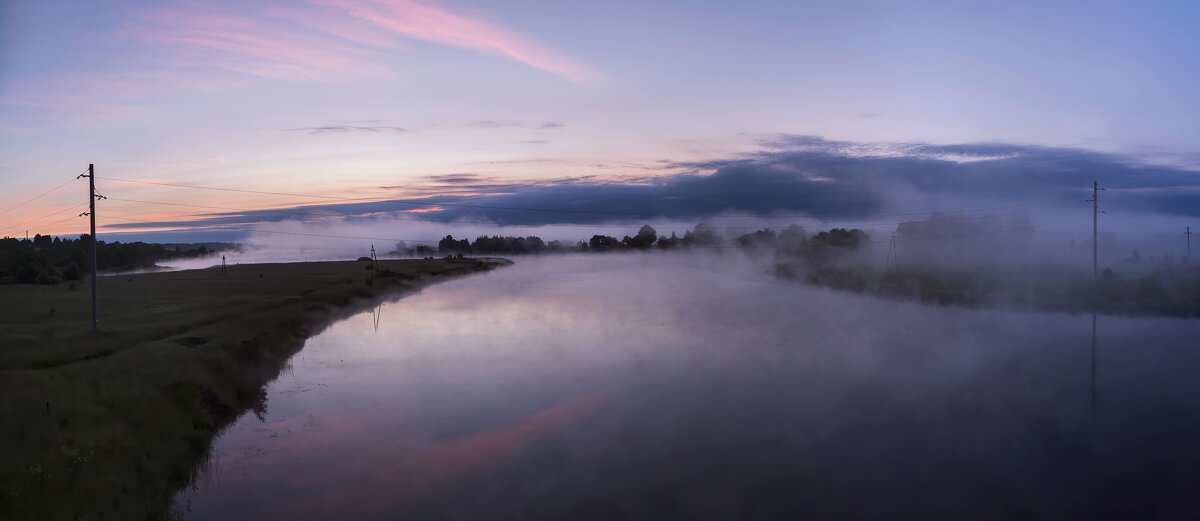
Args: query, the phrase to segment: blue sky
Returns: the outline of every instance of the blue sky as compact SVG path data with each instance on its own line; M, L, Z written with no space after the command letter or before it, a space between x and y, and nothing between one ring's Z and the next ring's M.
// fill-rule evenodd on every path
M1200 81L1200 7L1195 2L653 2L422 2L403 0L320 0L289 2L42 2L17 0L0 8L0 212L49 189L96 162L100 177L214 186L277 194L219 193L100 179L101 192L114 198L255 209L310 205L314 200L280 193L386 200L448 195L467 197L472 182L444 183L447 175L480 180L476 196L497 198L496 185L512 190L554 187L669 185L678 176L711 176L721 164L780 151L764 145L781 136L816 136L830 142L853 143L855 156L908 154L907 145L967 145L995 143L1096 152L1118 163L1143 162L1172 168L1186 179L1200 165L1200 101L1194 92ZM0 216L0 236L43 227L42 233L79 234L82 222L59 222L81 199L78 187L71 186ZM175 222L197 218L198 209L109 201L102 216ZM917 197L920 204L938 206L938 197Z

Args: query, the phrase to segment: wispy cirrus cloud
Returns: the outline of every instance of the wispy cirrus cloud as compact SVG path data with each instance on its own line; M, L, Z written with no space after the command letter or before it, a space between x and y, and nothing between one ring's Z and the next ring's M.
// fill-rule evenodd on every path
M297 6L240 4L227 7L161 7L142 11L117 34L135 41L154 44L164 51L160 59L172 65L213 67L270 79L330 81L348 77L377 76L391 72L384 64L389 53L411 50L408 40L422 41L501 56L581 82L595 76L591 70L524 35L478 17L456 13L431 5L409 0L314 0Z
M383 120L375 119L342 121L318 125L281 129L290 132L299 132L317 135L344 134L349 133L377 133L381 132L404 133L411 133L444 130L448 128L466 128L490 130L500 130L509 129L543 131L552 131L565 127L564 123L548 121L544 122L535 122L516 120L496 120L482 119L470 121L461 126L445 126L405 127L389 124ZM531 144L547 144L549 140L539 139L522 141Z
M162 65L191 68L199 67L220 69L255 77L299 81L326 81L351 77L359 78L384 74L388 70L377 63L378 51L366 43L380 44L384 42L351 37L354 33L349 31L327 32L304 22L319 15L306 8L291 11L292 16L284 16L280 9L244 8L235 10L207 7L180 8L171 6L150 9L136 14L132 20L118 31L118 36L129 40L154 45L160 52L154 58Z
M507 58L579 82L595 77L592 71L529 37L484 18L410 0L313 0L302 3L169 3L133 12L102 45L115 45L113 52L122 55L121 66L95 69L85 73L55 74L4 79L0 105L60 114L71 119L102 122L143 117L148 104L158 98L183 92L233 90L262 79L302 82L333 82L387 80L402 73L392 56L414 50L413 42L433 43ZM555 129L558 123L520 123L531 128Z
M471 126L482 128L524 128L540 130L553 130L563 128L566 124L551 121L545 122L532 122L516 120L500 120L480 119L472 122Z
M576 82L587 82L597 77L594 71L541 44L526 36L478 17L457 13L412 0L313 0L317 3L341 8L351 16L385 28L407 38L441 44L510 58L535 68L558 74Z
M308 133L309 134L330 134L362 132L371 133L387 132L404 133L409 131L402 127L389 125L377 124L370 122L352 122L351 123L324 125L320 126L289 128L288 131Z

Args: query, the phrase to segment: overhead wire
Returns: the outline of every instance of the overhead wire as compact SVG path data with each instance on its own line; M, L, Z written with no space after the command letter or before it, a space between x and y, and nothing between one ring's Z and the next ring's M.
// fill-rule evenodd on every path
M79 178L73 178L65 182L40 194L14 206L8 208L4 210L0 211L0 215L2 215L18 208L22 207L47 195L56 191L77 180Z
M268 230L256 228L250 229L242 229L248 226L239 224L220 228L224 230L287 235L362 240L373 240L412 243L437 243L441 241L422 239L409 239L359 236L336 234L329 234L275 230ZM1087 218L1087 216L1080 216L1034 225L983 232L902 239L896 239L896 242L906 242L980 237L1035 229ZM107 218L133 222L140 222L154 225L160 223L156 221L114 216L106 216ZM742 248L746 246L735 244L723 244L721 245L711 245L691 246L695 248ZM892 241L888 240L874 240L866 241L867 244L884 244ZM759 247L779 247L777 246L754 246Z
M301 216L314 219L337 218L362 218L364 214L328 214L275 209L245 209L229 207L155 201L109 197L109 201L114 201L216 210L220 210L234 214L242 214L265 213ZM389 218L418 222L453 224L480 224L507 227L526 228L582 228L595 229L603 224L529 223L498 222L489 220L471 220L463 219L447 220L427 219L417 216L393 215ZM874 223L854 222L823 222L822 226L841 227L862 227L895 226L896 222L878 222ZM720 226L724 229L756 230L765 229L787 229L790 225ZM942 218L938 222L972 221L979 218L963 216ZM1022 215L1026 212L1010 212L999 216ZM226 216L219 215L205 218L216 219ZM1050 208L1066 207L1068 205L1056 205ZM402 210L396 210L388 213L404 212ZM202 220L196 224L205 224ZM768 216L762 219L773 219ZM215 223L211 225L219 225L223 223ZM162 224L169 224L163 220Z
M3 229L6 234L10 230L19 229L23 227L27 227L32 224L42 220L48 218L58 215L66 211L73 213L78 211L88 206L87 204L83 204L64 210L62 209L56 210L50 213L34 219L29 219ZM52 223L39 225L33 230L41 230L53 225L74 217L78 217L78 214Z
M226 188L155 181L134 180L96 176L98 179L139 184L266 195L275 195L289 197L306 197L333 201L364 202L404 205L418 207L438 206L445 207L515 211L602 215L608 215L628 217L662 217L695 218L698 216L687 214L674 214L658 212L618 212L595 210L585 210L554 208L537 208L466 204L449 202L427 201L418 202L394 200L382 200L377 197L363 198L353 198L323 195ZM1075 196L1066 196L1047 200L984 208L895 213L885 213L866 215L842 215L826 214L822 215L798 214L791 215L777 214L769 216L773 218L806 218L810 219L900 217L949 213L960 213L990 211L1048 204L1075 198ZM729 216L729 218L763 218L760 216Z
M436 243L440 241L413 239L405 239L374 237L356 236L333 234L321 234L302 232L293 232L274 230L250 229L245 229L251 225L243 224L233 224L226 226L213 226L216 228L232 231L244 231L258 233L264 233L294 235L333 238L338 238L364 240L378 240L383 241ZM133 222L139 222L154 225L161 224L161 222L127 217L113 216L105 216L105 218Z
M153 181L134 180L96 176L101 179L121 182L174 187L244 193L316 198L333 201L371 202L416 206L445 206L469 208L543 212L577 213L601 215L676 217L697 218L693 215L616 212L543 208L529 208L486 205L474 205L428 201L416 202L392 200L380 200L376 198L354 198L309 194L228 188ZM252 213L272 213L296 215L312 218L362 218L362 214L326 215L284 210L253 210L225 207L116 198L111 199L116 201L221 210L245 214ZM1075 198L1068 196L1048 200L981 208L870 215L866 217L908 216L978 212L1044 205ZM595 224L541 223L500 223L493 221L472 221L466 220L442 221L404 216L392 216L420 222L467 224L484 224L517 227L562 227L595 228L603 225ZM256 232L372 240L404 240L400 239L322 234L256 229L240 230L250 223L217 223L205 225L220 229ZM844 215L776 215L767 216L733 216L765 219L794 218L825 221L835 217L865 217ZM62 188L76 179L72 179L6 210L1 214L25 205ZM840 223L842 227L862 227L889 226L896 223L860 223ZM61 210L11 226L6 231L59 214ZM726 229L766 229L787 228L784 226L752 226L744 227L722 226ZM169 224L165 222L109 216L116 219L153 224ZM940 222L966 220L974 220L976 217L960 216L939 219ZM959 237L963 236L902 239L902 241L924 240ZM65 221L69 217L38 227L43 228ZM972 236L1011 231L1005 231L963 235ZM422 240L405 240L408 242L434 242ZM1014 212L1006 215L1016 215L1024 212ZM70 211L78 210L81 206L77 206Z

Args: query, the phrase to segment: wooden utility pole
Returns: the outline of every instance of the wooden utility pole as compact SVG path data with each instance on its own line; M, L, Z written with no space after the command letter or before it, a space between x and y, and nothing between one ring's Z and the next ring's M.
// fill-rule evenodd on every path
M95 202L98 199L103 199L106 197L95 194L94 171L94 164L89 164L88 172L77 177L87 177L89 180L89 211L81 215L90 215L90 235L92 243L91 268L92 303L93 330L98 330L98 291L97 268L97 248Z
M1098 280L1098 213L1102 213L1098 209L1098 191L1102 191L1106 189L1098 186L1098 182L1094 180L1093 187L1093 197L1086 202L1093 202L1093 268L1094 282Z
M1186 259L1190 262L1190 236L1193 232L1190 232L1190 226L1186 227L1185 235L1187 242L1187 255Z

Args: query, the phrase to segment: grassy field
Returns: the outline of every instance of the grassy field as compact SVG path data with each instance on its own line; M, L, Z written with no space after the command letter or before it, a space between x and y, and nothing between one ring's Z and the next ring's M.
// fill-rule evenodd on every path
M4 455L0 460L0 519L154 519L166 517L172 493L190 482L216 431L244 411L262 404L262 386L274 378L306 339L338 319L438 280L493 268L506 261L452 260L382 260L377 274L364 262L231 265L225 277L216 269L100 277L100 330L91 331L90 282L49 286L16 285L0 286L0 435Z

